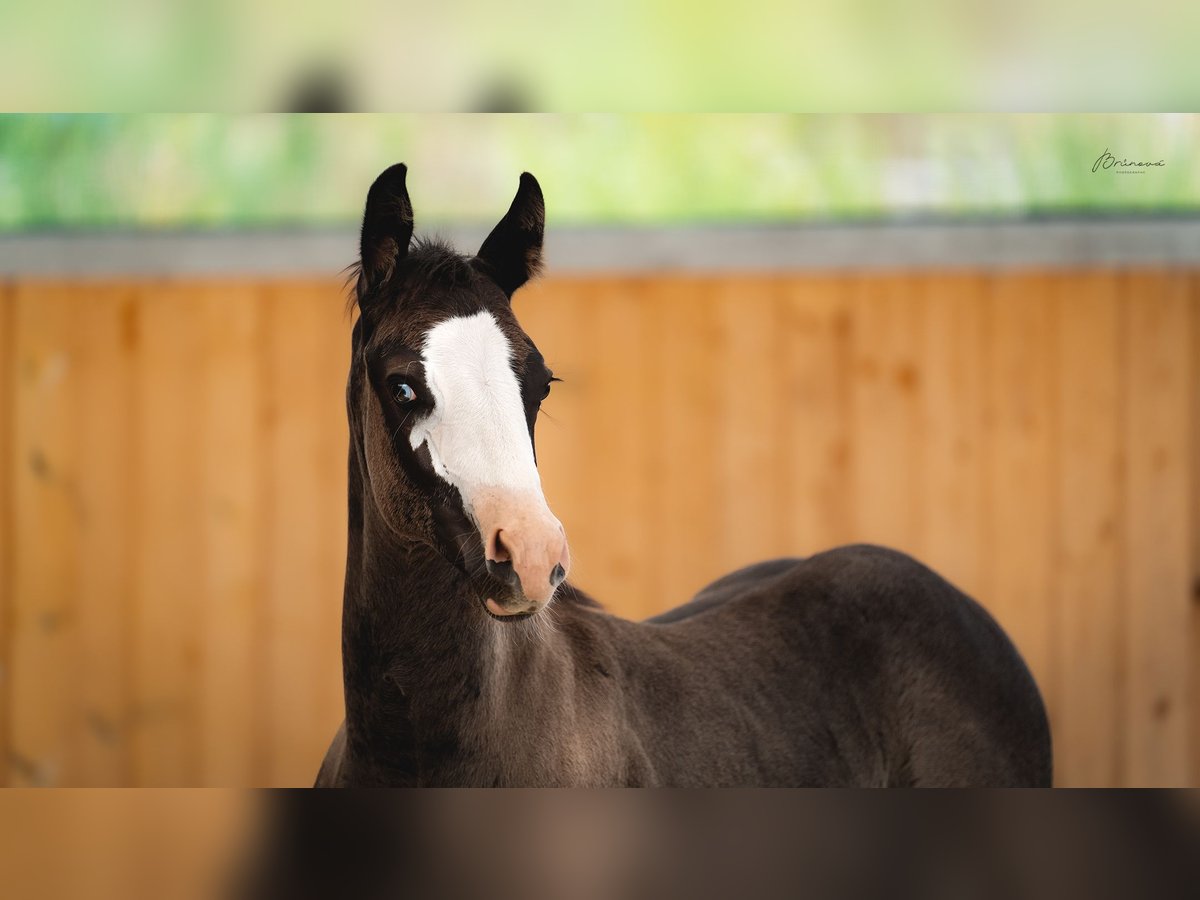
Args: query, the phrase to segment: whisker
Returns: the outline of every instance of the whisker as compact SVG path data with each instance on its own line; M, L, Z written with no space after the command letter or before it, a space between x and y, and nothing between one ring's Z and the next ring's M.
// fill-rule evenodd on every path
M408 418L412 415L411 409L404 417L391 437L391 442L394 444L400 432L406 423Z

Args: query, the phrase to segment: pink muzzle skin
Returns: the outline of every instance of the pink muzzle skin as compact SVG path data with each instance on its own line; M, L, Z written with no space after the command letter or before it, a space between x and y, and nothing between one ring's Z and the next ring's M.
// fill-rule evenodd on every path
M534 612L546 605L569 571L570 553L562 525L549 510L540 492L528 491L518 492L492 488L479 492L472 505L484 544L485 556L490 563L510 566L519 590L511 603L502 604L489 597L484 604L493 615L508 616Z

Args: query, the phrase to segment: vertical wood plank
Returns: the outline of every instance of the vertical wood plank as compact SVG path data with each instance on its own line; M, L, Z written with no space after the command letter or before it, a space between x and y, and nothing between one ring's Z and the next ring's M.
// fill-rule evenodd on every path
M345 374L329 372L330 342L340 341L338 296L327 287L280 282L262 288L267 314L263 330L266 401L266 502L268 531L263 659L263 745L268 783L285 787L311 784L336 724L336 710L340 696L339 636L345 545L345 440L336 420L345 416L342 402L332 402L333 385L344 384ZM340 539L334 544L330 522L340 522Z
M629 615L645 616L653 611L654 560L650 551L652 534L646 512L649 499L647 442L655 431L654 412L647 394L650 348L646 319L641 313L641 300L636 279L604 279L589 290L589 343L588 408L591 412L587 461L597 489L593 495L595 519L585 534L588 538L572 562L582 586L594 590L601 602L621 602Z
M255 784L252 748L256 719L255 660L260 650L259 610L264 589L261 569L263 525L260 494L262 477L259 365L261 308L253 285L205 285L200 301L203 364L201 405L198 411L203 507L197 511L202 520L203 538L204 600L200 611L202 662L197 714L200 725L201 784L224 786L251 786Z
M80 502L74 466L78 447L75 433L78 385L72 371L78 363L74 292L67 284L46 284L16 289L17 380L14 410L14 438L11 468L15 503L12 630L10 635L12 664L9 763L12 783L21 786L53 786L65 783L71 758L70 739L75 696L72 666Z
M1188 776L1187 753L1188 651L1190 590L1190 516L1185 486L1191 461L1189 413L1190 385L1187 280L1182 274L1149 272L1131 274L1126 277L1123 310L1128 376L1125 387L1126 507L1128 511L1125 640L1127 667L1124 718L1126 735L1125 784L1141 786L1184 785Z
M1190 574L1191 582L1191 622L1189 651L1190 657L1190 696L1186 706L1190 719L1189 739L1191 764L1189 786L1200 785L1200 709L1196 709L1200 701L1200 273L1192 272L1189 278L1189 308L1191 343L1190 347L1191 423L1191 449L1190 484L1192 503L1191 526L1192 545Z
M78 442L83 451L78 458L81 539L78 548L79 580L76 588L77 630L72 672L79 696L71 731L75 757L72 785L121 786L131 783L130 641L131 588L134 578L134 485L137 463L135 408L135 366L139 335L138 307L134 289L118 284L97 284L72 304L81 334L76 371L79 397Z
M290 786L294 777L291 748L306 740L304 696L311 673L303 663L304 650L315 638L315 622L308 584L313 572L310 567L320 539L312 511L315 501L315 424L300 398L310 397L319 389L318 372L310 363L319 350L320 323L314 305L295 300L281 283L261 287L263 353L262 364L264 449L265 563L266 590L262 598L262 642L258 675L261 727L256 738L260 755L258 763L267 785Z
M983 518L982 483L979 474L982 459L983 365L979 351L983 335L986 288L983 278L975 274L925 275L919 280L921 389L918 400L920 408L921 529L917 546L921 559L969 594L976 595L982 587L981 560Z
M1054 536L1054 470L1052 450L1054 390L1053 373L1052 300L1044 273L991 275L983 351L986 355L984 489L986 511L981 589L977 597L1007 631L1031 669L1054 717L1055 699L1052 644L1054 595L1052 548Z
M889 274L856 278L853 301L854 319L853 383L851 395L854 450L852 476L856 540L885 545L914 553L921 528L921 482L919 416L922 375L917 357L919 308L911 275Z
M13 666L11 654L11 623L14 583L13 568L15 560L13 545L15 538L14 524L13 441L14 397L17 373L16 369L18 352L14 325L16 298L12 282L0 282L0 788L10 785L9 770L10 731L9 722Z
M1071 273L1054 279L1055 343L1058 416L1055 425L1057 631L1052 649L1057 661L1055 737L1055 783L1060 786L1104 786L1119 783L1122 734L1118 701L1121 677L1121 508L1120 326L1118 286L1111 273Z
M849 500L851 492L850 394L854 324L848 287L840 276L800 276L787 278L780 302L779 326L783 346L777 374L784 387L777 414L782 421L783 458L779 475L785 482L786 514L783 529L787 537L786 555L807 556L853 540L853 511Z
M134 779L139 786L195 785L199 777L200 744L196 718L200 663L199 608L204 599L203 505L201 460L204 365L201 357L204 313L195 286L159 282L140 285L137 390L137 442L139 446L137 500L138 549L134 623Z
M725 571L720 555L721 537L720 510L716 501L721 476L717 437L722 411L713 380L727 376L713 365L722 350L720 326L711 285L702 279L675 278L649 280L642 304L654 335L650 358L650 384L653 389L652 412L657 421L657 439L646 447L654 455L653 564L657 577L652 607L643 609L647 616L686 602L695 592ZM621 612L615 597L611 609Z
M727 571L788 553L783 504L785 494L780 479L783 425L780 407L783 388L778 377L782 342L778 324L779 290L778 278L745 275L716 279L713 286L715 310L722 338L722 353L708 376L714 401L720 404L722 425L716 437L720 455L719 506L710 513L719 517L722 570Z

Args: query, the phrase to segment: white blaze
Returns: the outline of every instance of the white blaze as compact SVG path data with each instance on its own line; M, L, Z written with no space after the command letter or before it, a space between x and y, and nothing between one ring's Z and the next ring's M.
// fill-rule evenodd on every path
M472 502L485 490L497 488L519 494L532 493L544 504L524 411L520 386L511 366L512 348L492 315L485 310L470 316L446 319L428 331L422 353L427 384L434 402L433 412L412 428L410 440L414 449L425 443L436 473L457 487L473 516Z

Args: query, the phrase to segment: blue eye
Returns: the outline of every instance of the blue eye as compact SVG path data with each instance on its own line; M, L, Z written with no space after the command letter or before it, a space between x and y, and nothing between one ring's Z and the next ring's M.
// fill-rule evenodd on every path
M393 385L393 396L396 402L401 405L411 403L416 400L417 395L415 390L407 383L397 383Z

